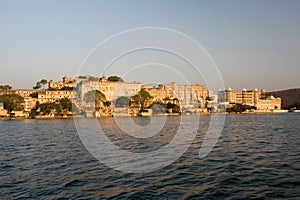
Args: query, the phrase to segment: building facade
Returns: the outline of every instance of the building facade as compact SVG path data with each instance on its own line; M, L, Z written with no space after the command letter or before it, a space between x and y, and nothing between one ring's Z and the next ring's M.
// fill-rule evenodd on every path
M6 117L7 115L7 111L8 110L4 109L4 103L0 102L0 117Z
M84 79L80 78L81 79L76 81L77 83L77 96L79 100L83 101L84 99L84 95L88 92L94 90L98 90L104 94L105 94L107 102L108 101L112 101L122 96L130 97L135 95L141 88L141 84L137 82L112 82L108 81L105 77L103 77L98 80L90 79L88 77Z
M0 90L0 95L7 94L17 94L24 98L27 97L28 97L32 94L36 92L37 92L37 90L29 89L25 90L27 89L19 89L17 90Z
M57 82L52 81L54 80L50 80L48 84L48 87L52 89L57 89L57 90L61 89L65 87L70 88L72 88L76 86L75 81L73 78L70 78L66 76L65 76L62 78L63 79Z
M61 100L59 99L67 98L72 100L75 96L75 91L71 90L43 90L38 92L38 96L37 101L39 101L40 104L47 103L55 102Z
M240 92L235 92L230 88L226 89L228 90L223 91L219 91L218 96L218 102L227 104L228 106L231 104L241 104L245 105L254 106L259 110L280 110L281 108L281 98L276 98L272 96L266 96L266 92L264 88L260 91L257 90L259 89L250 90L244 89Z

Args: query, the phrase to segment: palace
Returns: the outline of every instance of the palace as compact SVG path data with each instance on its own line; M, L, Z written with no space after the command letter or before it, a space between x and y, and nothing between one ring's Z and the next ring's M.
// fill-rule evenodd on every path
M171 100L174 99L178 99L178 102L179 100L181 106L184 107L204 108L206 100L207 97L212 96L212 91L207 89L203 86L198 84L190 85L178 85L174 82L173 82L169 84L163 84L159 85L156 87L150 87L144 86L142 87L152 95L154 99L152 100L156 101L160 101L163 102L166 98Z
M108 101L112 101L122 96L130 97L135 95L141 88L141 84L137 82L113 82L109 81L104 77L103 77L99 79L92 79L88 76L86 77L81 77L77 79L76 78L77 88L77 97L82 101L84 98L85 93L89 91L96 90L98 90L104 94L105 94L107 102Z
M232 105L233 104L241 104L245 105L254 106L259 110L280 110L281 108L281 98L276 98L272 96L268 96L264 88L260 91L257 90L259 89L250 90L244 89L240 92L233 92L231 88L226 89L228 90L223 91L219 91L218 96L218 102L220 103L224 103L228 106Z
M49 89L55 89L59 90L65 88L72 88L76 86L75 81L73 78L69 78L66 76L65 76L62 78L63 79L57 82L52 81L54 80L50 80L48 84Z

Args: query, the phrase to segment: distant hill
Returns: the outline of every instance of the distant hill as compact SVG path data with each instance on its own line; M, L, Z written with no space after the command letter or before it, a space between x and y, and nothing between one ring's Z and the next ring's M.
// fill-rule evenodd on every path
M275 97L280 97L282 100L282 108L284 108L292 105L296 103L296 102L300 102L300 88L295 88L297 89L290 89L278 91L268 92L269 95L273 95Z

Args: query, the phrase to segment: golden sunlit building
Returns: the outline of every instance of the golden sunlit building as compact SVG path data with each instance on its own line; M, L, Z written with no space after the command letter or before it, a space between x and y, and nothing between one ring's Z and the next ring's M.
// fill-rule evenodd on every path
M57 82L52 81L54 80L50 80L48 84L48 87L52 89L61 89L65 87L70 88L71 88L75 87L76 83L75 85L75 80L72 78L70 78L66 76L65 76L62 78L63 79Z
M259 110L280 110L281 108L281 98L276 98L272 96L267 97L266 95L268 94L266 92L263 88L260 92L258 89L250 90L244 89L240 92L233 92L231 88L226 89L228 90L223 91L219 91L218 96L218 102L221 103L227 103L228 105L233 104L241 104L245 105L254 106Z
M44 103L55 102L59 100L64 98L73 99L75 95L75 91L71 90L43 90L38 92L38 99L37 99L41 104Z

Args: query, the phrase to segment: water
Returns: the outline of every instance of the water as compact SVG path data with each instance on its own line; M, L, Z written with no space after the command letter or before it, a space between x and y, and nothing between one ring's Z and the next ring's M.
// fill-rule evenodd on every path
M72 119L48 120L0 121L0 189L1 199L26 199L30 198L49 199L185 199L220 199L285 198L300 199L300 115L295 113L288 114L264 115L228 115L223 132L217 144L207 157L199 159L198 155L200 146L206 131L210 116L201 116L198 133L192 145L177 161L166 167L154 172L142 174L133 174L117 171L106 166L91 156L81 142L77 133ZM168 143L176 132L180 117L169 117L162 131L150 140L144 139L133 141L118 129L112 118L104 118L99 120L100 124L107 130L107 135L114 143L127 150L138 152L153 151ZM136 123L141 125L149 123L149 118L135 118ZM192 126L189 131L194 131Z

